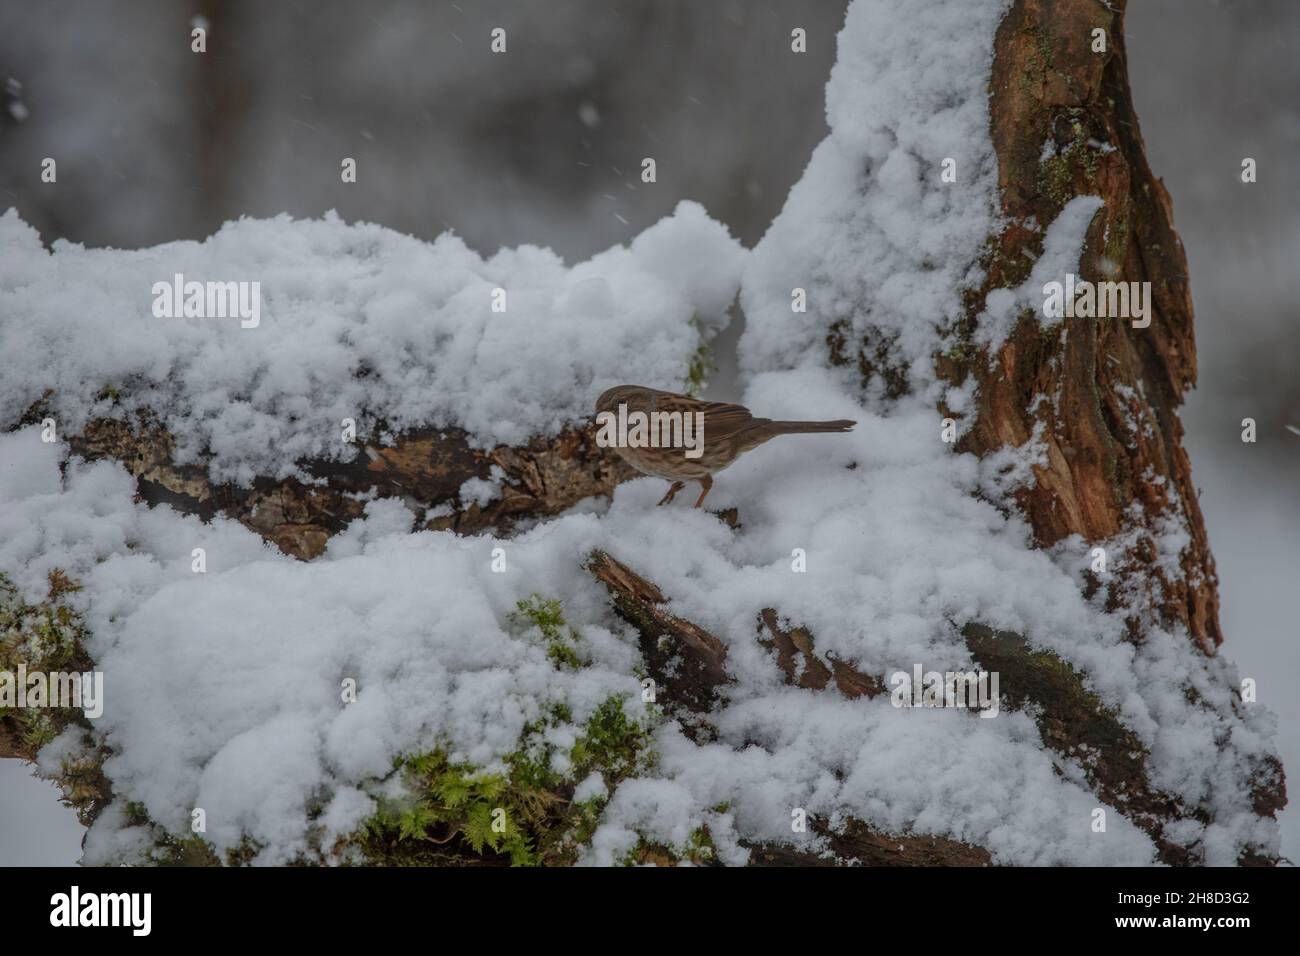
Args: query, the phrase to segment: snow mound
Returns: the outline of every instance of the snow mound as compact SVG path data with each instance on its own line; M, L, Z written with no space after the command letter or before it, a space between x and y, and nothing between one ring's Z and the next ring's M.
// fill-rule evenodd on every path
M340 438L342 419L353 418L362 436L379 422L392 431L418 425L466 428L474 445L517 444L588 417L595 397L608 386L633 381L673 388L685 381L693 350L723 326L738 285L745 250L697 204L683 201L674 213L633 240L569 268L550 250L526 245L482 258L451 233L429 243L370 224L347 224L332 213L316 221L242 219L227 224L204 242L182 241L134 251L86 249L60 240L49 252L13 209L0 216L0 353L7 361L0 387L0 426L10 426L50 389L50 407L65 433L76 433L90 417L149 410L176 436L179 462L199 461L209 452L212 479L247 482L256 476L284 477L301 458L355 454ZM154 316L154 283L172 283L178 273L188 282L259 282L261 308L256 328L236 318L161 318ZM113 407L105 389L120 391L120 405Z
M742 300L748 325L740 346L743 367L758 371L827 361L826 328L844 321L846 339L891 343L916 389L924 389L934 378L929 357L941 344L946 326L961 316L961 292L984 278L977 260L998 223L997 161L988 133L988 88L995 31L1010 0L917 0L905 4L860 0L850 7L827 90L828 137L817 147L804 174L747 265ZM793 288L807 290L808 311L791 314ZM956 182L943 182L944 160L953 160Z

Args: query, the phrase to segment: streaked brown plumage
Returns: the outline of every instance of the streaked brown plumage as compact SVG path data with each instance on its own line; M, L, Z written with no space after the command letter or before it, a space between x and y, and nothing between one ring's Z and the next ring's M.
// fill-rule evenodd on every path
M680 394L634 385L623 385L608 389L597 400L595 411L617 413L621 404L626 404L628 412L675 412L704 414L704 450L700 457L688 458L681 447L615 447L615 451L634 468L644 474L663 478L673 483L658 505L669 503L686 482L696 479L703 489L694 507L700 507L712 486L712 475L728 467L742 454L779 435L800 433L847 432L857 423L851 420L819 421L778 421L756 417L741 405L704 401Z

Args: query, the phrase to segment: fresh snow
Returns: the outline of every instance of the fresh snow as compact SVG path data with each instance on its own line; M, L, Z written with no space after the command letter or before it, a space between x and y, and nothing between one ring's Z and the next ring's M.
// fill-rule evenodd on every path
M579 567L592 548L604 548L662 587L674 611L724 640L734 683L715 715L718 740L696 745L668 721L655 727L656 773L615 785L584 863L611 864L644 837L681 845L705 822L725 863L745 862L741 840L808 841L790 830L792 810L961 839L989 848L997 864L1151 864L1151 839L1112 809L1106 833L1096 833L1081 766L1046 751L1029 714L1004 711L993 719L790 688L756 637L757 613L768 605L814 634L817 647L869 672L974 669L958 627L967 620L1015 630L1073 664L1150 749L1154 783L1211 811L1208 825L1188 820L1169 836L1204 848L1206 863L1231 864L1246 845L1277 846L1277 825L1252 813L1248 764L1271 749L1272 717L1256 706L1234 713L1232 665L1201 657L1186 634L1152 627L1140 647L1126 640L1121 620L1083 598L1078 577L1090 544L1072 540L1051 553L1033 548L1029 527L997 505L1039 452L1034 441L983 463L942 443L936 401L945 394L930 365L978 272L978 252L996 225L996 167L986 125L992 36L1007 3L857 0L850 10L827 95L831 130L763 242L747 256L697 207L686 205L630 245L569 269L543 249L504 251L485 262L448 236L428 245L371 226L283 220L232 223L210 240L129 253L61 246L47 254L12 213L0 220L0 345L46 359L6 373L0 406L12 419L50 385L65 435L91 412L100 386L121 382L127 406L157 411L193 456L211 447L215 474L277 473L303 454L329 453L334 421L351 413L390 424L460 424L477 442L518 441L590 415L591 398L616 380L675 387L696 341L695 321L715 329L743 271L745 404L771 418L855 418L852 434L785 436L742 458L719 478L709 505L740 507L741 531L682 503L656 509L663 482L641 478L510 539L415 532L401 502L377 500L313 563L293 561L223 517L209 523L133 501L133 482L118 463L82 463L29 427L0 436L0 568L36 597L50 567L62 567L87 586L73 598L86 616L108 699L95 731L116 751L106 766L118 798L89 832L86 863L138 862L146 843L123 817L127 799L179 833L199 805L220 851L251 835L269 864L307 853L308 807L320 801L328 834L347 834L392 785L391 758L441 742L463 758L491 767L549 700L567 701L577 722L612 693L641 711L635 642L600 585ZM148 318L147 282L178 270L199 278L261 276L268 299L259 330ZM831 318L892 349L905 363L914 393L895 402L854 400L848 371L828 368L824 336ZM516 601L535 592L562 601L589 663L578 672L554 669L537 639L509 622ZM84 744L70 733L41 752L47 769ZM492 317L487 292L509 287L511 313ZM809 313L791 313L792 288L809 289ZM940 162L957 158L959 184L940 183ZM359 702L341 704L340 681L357 678ZM191 572L192 548L207 549L207 574ZM508 572L491 572L492 548L506 549ZM1170 560L1182 545L1173 528L1163 544ZM607 784L587 778L581 793L596 798ZM805 550L807 572L792 571L792 551ZM474 484L461 497L478 501L491 490Z
M988 89L994 34L1010 0L916 0L905 4L860 0L851 5L827 89L827 119L832 132L815 150L803 177L792 189L786 205L747 265L742 301L748 326L740 345L742 362L754 370L777 369L826 358L826 325L846 321L854 339L891 343L916 388L923 390L935 381L930 359L945 329L962 316L961 290L982 280L978 257L998 223L997 161L988 133ZM791 314L791 289L806 288L809 304L807 313ZM955 159L957 182L941 181L943 161Z
M1065 320L1062 316L1050 316L1044 312L1044 286L1054 281L1064 284L1068 273L1078 274L1087 229L1103 202L1098 196L1077 196L1069 201L1048 228L1043 240L1043 251L1034 264L1029 276L1015 289L993 289L986 297L985 310L979 317L974 339L977 344L988 347L990 356L994 356L1014 327L1022 311L1031 310L1044 327L1053 327Z
M696 203L682 202L672 214L624 247L615 247L570 268L552 251L528 245L483 258L450 233L429 244L375 225L348 225L332 213L313 221L240 219L203 242L182 241L135 251L95 250L58 240L48 252L13 209L0 218L0 356L42 355L42 361L9 362L0 383L0 425L13 425L49 388L54 416L63 430L75 433L95 415L152 412L177 438L178 461L189 463L209 455L212 478L246 483L254 477L292 475L297 459L356 454L341 438L343 419L352 418L363 437L381 422L391 432L417 425L465 428L474 445L517 444L585 418L599 392L616 383L647 381L681 387L695 346L719 330L738 287L744 249ZM188 281L259 281L262 302L259 326L242 329L238 318L156 318L152 311L154 282L171 282L178 272ZM108 387L121 391L120 407L99 396ZM505 312L493 312L495 289L505 290Z

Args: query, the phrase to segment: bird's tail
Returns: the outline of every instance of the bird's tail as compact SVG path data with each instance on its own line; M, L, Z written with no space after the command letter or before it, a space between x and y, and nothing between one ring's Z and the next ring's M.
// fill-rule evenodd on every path
M772 421L765 427L773 434L804 433L848 432L857 424L852 420L835 420L833 421Z

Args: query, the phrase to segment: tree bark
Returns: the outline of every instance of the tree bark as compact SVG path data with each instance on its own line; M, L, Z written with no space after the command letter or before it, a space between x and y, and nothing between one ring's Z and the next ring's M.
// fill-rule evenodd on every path
M1010 225L992 241L985 286L971 299L967 335L989 289L1016 286L1026 278L1041 248L1043 231L1075 196L1099 196L1105 204L1088 229L1080 276L1090 281L1151 282L1153 314L1148 328L1119 319L1066 321L1066 335L1045 335L1035 321L1023 321L994 357L972 348L969 361L941 360L940 370L953 382L974 374L979 386L978 418L958 448L982 456L1006 444L1023 445L1041 422L1049 462L1017 499L1041 546L1048 547L1075 533L1092 543L1135 532L1139 565L1124 568L1128 583L1143 580L1165 626L1183 625L1207 654L1219 645L1217 579L1177 414L1185 390L1196 382L1195 345L1186 255L1173 226L1170 196L1149 168L1129 88L1123 28L1124 1L1102 4L1089 0L1018 0L998 30L990 96L991 132L998 159L1002 209ZM1163 521L1172 521L1192 538L1176 577L1159 568L1156 543ZM1106 53L1093 52L1094 29L1105 30ZM1044 143L1054 143L1055 155L1043 162ZM1131 625L1138 634L1145 624L1135 616Z
M139 496L150 505L164 503L207 520L218 513L238 521L291 555L307 561L323 553L331 537L364 513L359 494L401 498L416 509L439 509L446 512L421 523L422 528L472 534L488 531L505 534L522 518L541 518L561 512L587 497L607 493L634 473L612 453L595 445L593 429L568 429L550 440L536 439L521 447L499 446L489 451L473 450L460 430L419 430L404 434L391 445L363 441L363 453L350 462L314 461L301 463L308 475L327 480L322 486L291 479L258 479L249 488L211 483L204 467L174 463L172 437L158 424L97 419L70 440L72 451L89 459L109 458L121 462L137 480ZM460 502L457 492L468 478L488 478L494 465L504 474L501 497L484 505Z

